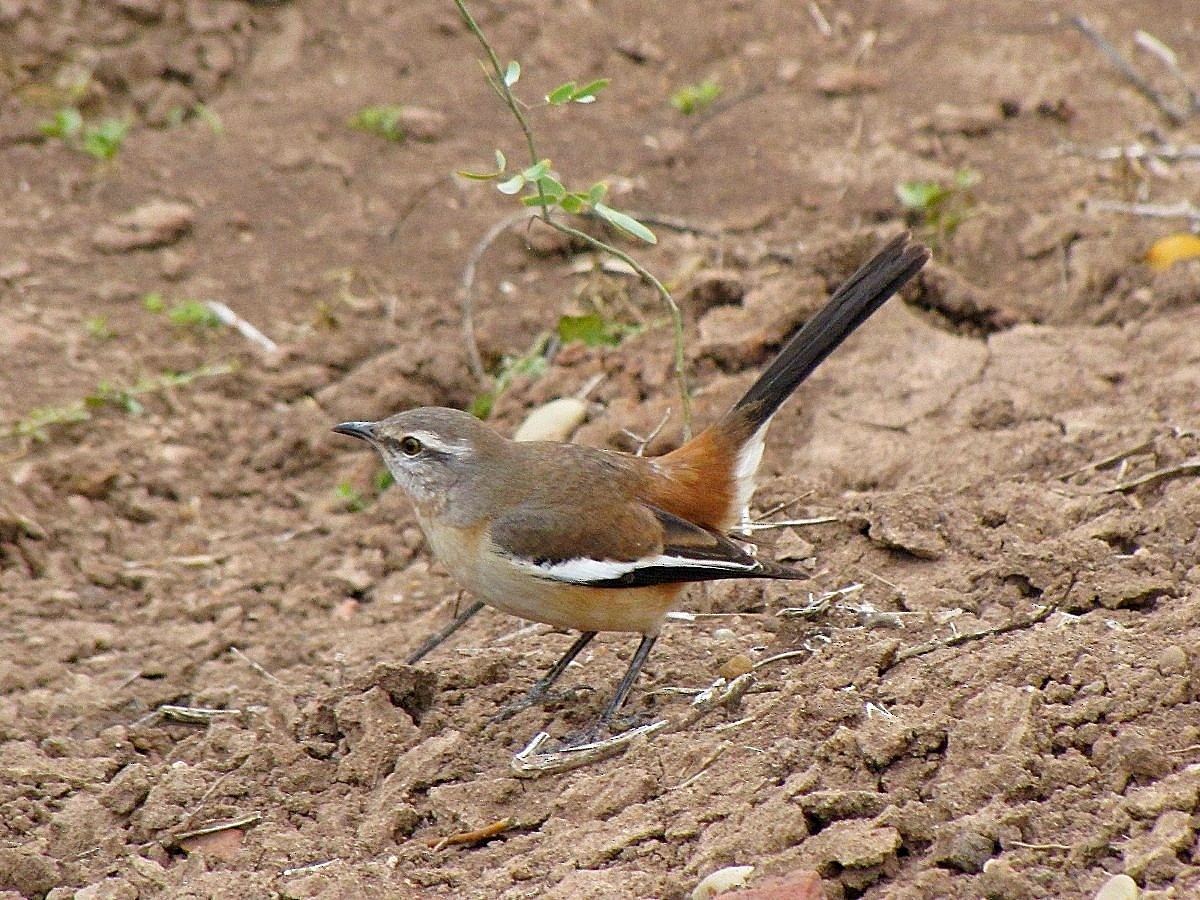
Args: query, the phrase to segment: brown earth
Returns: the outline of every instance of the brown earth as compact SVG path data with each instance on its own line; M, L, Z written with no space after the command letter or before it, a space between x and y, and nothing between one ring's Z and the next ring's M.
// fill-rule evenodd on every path
M1088 211L1087 200L1197 201L1197 161L1103 160L1062 150L1199 139L1195 121L1173 128L1051 4L856 0L791 3L476 3L477 16L504 58L520 59L526 99L568 79L613 78L596 105L530 112L544 153L574 185L609 178L614 206L696 226L660 229L657 248L621 244L677 289L700 423L745 387L771 350L903 217L894 185L978 171L970 214L914 288L838 352L775 422L756 508L836 521L772 534L769 552L812 570L810 584L729 584L690 591L687 610L720 615L670 623L630 703L635 711L677 717L732 657L802 652L764 665L742 703L606 761L543 779L516 778L509 761L538 729L561 736L596 715L634 647L630 636L603 636L567 679L596 689L489 725L571 641L488 611L414 671L401 660L454 611L456 588L429 560L402 495L374 490L378 460L328 427L418 404L468 405L481 389L468 370L456 290L474 243L513 210L512 199L449 173L490 165L494 146L521 160L519 133L479 73L480 50L449 2L251 3L210 0L0 1L0 178L0 418L11 427L70 413L84 420L5 439L0 508L0 893L7 897L681 897L720 866L755 865L752 880L815 868L829 897L1090 897L1116 872L1127 872L1153 896L1200 896L1200 479L1200 263L1151 272L1140 259L1150 243L1186 224ZM518 377L496 407L496 426L510 432L532 407L601 376L580 441L629 447L623 427L646 434L673 400L670 335L652 295L538 227L505 232L481 258L476 322L485 361L522 353L563 314L591 309L653 326L615 348L563 347L540 378ZM1132 36L1144 28L1172 47L1195 85L1200 79L1200 32L1177 0L1084 3L1092 21L1176 104L1183 91ZM101 164L36 127L73 97L89 121L128 115L133 129L115 161ZM279 343L269 354L230 329L176 326L141 299L156 290L165 300L220 299ZM359 108L407 103L410 138L396 143L346 126ZM686 118L667 103L671 91L712 76L725 90L712 109ZM779 612L855 582L863 587L807 618ZM512 827L483 843L440 845L441 839L508 819ZM197 725L170 718L163 704L226 710ZM162 375L200 370L203 377L163 388Z

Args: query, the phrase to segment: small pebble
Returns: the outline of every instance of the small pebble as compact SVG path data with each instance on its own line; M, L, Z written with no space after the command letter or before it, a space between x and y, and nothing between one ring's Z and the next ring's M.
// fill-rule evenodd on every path
M514 435L515 441L540 441L545 440L566 441L584 421L587 411L586 403L578 398L569 397L553 400L533 410L526 418Z
M719 674L725 679L730 681L753 670L753 665L750 659L744 654L737 654L728 660L719 670Z
M696 887L691 894L692 900L708 900L733 889L745 885L747 879L754 870L754 866L731 866L714 871L704 878Z
M736 635L734 631L728 628L718 628L713 630L711 637L715 642L722 643L727 643L736 639Z
M1137 900L1140 896L1140 890L1136 882L1128 874L1120 873L1109 879L1095 895L1095 900Z
M1159 672L1164 675L1180 674L1186 671L1188 664L1188 657L1183 648L1178 645L1171 645L1164 649L1159 656L1157 666Z

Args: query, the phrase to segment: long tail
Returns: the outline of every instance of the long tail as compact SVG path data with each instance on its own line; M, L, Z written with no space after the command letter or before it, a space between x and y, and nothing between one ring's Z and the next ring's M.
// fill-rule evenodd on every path
M735 405L726 418L742 418L748 421L754 433L767 422L782 404L819 365L822 361L902 287L923 267L930 255L927 248L910 242L905 232L893 239L837 288L826 305L791 338L764 373Z
M835 291L828 303L791 338L765 372L723 418L691 441L656 461L670 476L649 498L663 508L714 529L725 530L743 520L754 489L754 477L762 456L765 433L774 413L825 358L922 268L930 256L927 248L911 242L906 232L889 242Z

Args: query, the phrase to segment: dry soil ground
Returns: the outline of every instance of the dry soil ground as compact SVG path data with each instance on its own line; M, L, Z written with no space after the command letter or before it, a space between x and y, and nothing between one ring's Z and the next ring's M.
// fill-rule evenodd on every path
M402 657L453 613L456 588L429 560L402 495L375 490L378 460L328 427L420 404L468 405L481 389L468 370L456 291L474 243L512 210L511 199L449 173L523 153L516 127L480 76L480 50L447 0L246 3L229 0L0 1L0 417L6 424L0 522L0 891L27 897L681 897L715 868L746 863L759 877L815 868L830 897L1087 897L1122 870L1155 896L1200 895L1200 478L1200 263L1153 272L1140 259L1152 241L1187 224L1097 211L1088 201L1196 202L1197 160L1096 158L1096 151L1141 142L1197 143L1196 119L1174 127L1064 17L1082 11L1178 106L1188 99L1157 58L1133 44L1139 27L1172 46L1194 86L1200 79L1196 10L1177 0L1079 3L906 0L660 4L590 0L475 4L502 57L520 59L528 99L569 78L614 80L596 105L530 112L545 154L576 185L609 178L614 206L691 224L634 253L681 297L699 422L728 404L787 333L903 218L895 184L979 172L967 218L920 280L829 361L774 425L756 508L835 521L773 534L771 553L812 570L810 584L731 584L688 593L688 610L721 615L670 624L633 698L634 710L676 717L732 657L803 652L761 667L742 705L583 769L537 779L515 778L510 757L541 727L559 736L595 715L634 647L629 636L602 637L567 679L597 689L491 726L488 716L527 687L572 638L487 612L414 671ZM539 377L518 376L495 408L496 426L511 431L531 407L601 377L580 441L628 448L622 425L646 434L673 400L670 335L652 295L539 228L514 228L492 243L478 271L477 328L485 362L523 353L566 312L651 325L615 348L564 345ZM37 124L71 103L92 123L126 115L133 128L115 159L101 164ZM185 300L220 299L279 343L269 354L233 330L175 323L143 302L154 291L168 310ZM409 139L398 143L347 127L358 109L405 103ZM713 107L686 118L667 102L673 90L712 77L724 88ZM814 617L779 616L815 594L857 583L863 587ZM439 847L441 838L509 818L512 827L488 842ZM163 704L225 710L198 724L167 717ZM678 440L674 419L654 449Z

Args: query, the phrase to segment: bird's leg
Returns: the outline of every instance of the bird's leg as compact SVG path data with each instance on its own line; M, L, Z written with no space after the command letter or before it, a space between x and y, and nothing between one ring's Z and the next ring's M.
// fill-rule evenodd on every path
M536 704L544 698L550 688L563 674L569 665L596 635L595 631L584 631L579 637L546 674L534 684L525 697L508 705L490 719L494 723L504 721L519 712Z
M458 630L484 607L483 601L475 600L467 609L460 613L445 627L430 637L408 657L406 661L408 665L414 665L439 646Z
M624 704L635 683L646 660L657 639L657 635L644 635L614 695L598 720L586 730L569 736L563 740L562 746L569 747L594 742L609 725L612 719Z

